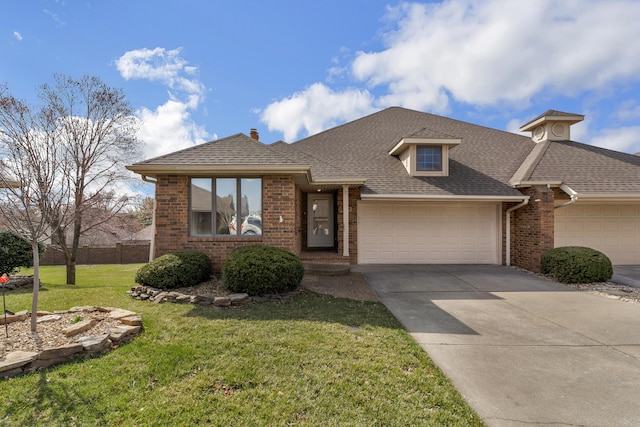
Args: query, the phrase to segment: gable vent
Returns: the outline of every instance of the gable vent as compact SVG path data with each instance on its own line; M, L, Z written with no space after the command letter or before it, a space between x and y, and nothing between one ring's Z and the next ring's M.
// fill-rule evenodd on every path
M532 131L532 140L537 143L544 141L563 141L570 140L570 126L584 120L584 115L569 113L553 110L549 110L519 128L523 132Z

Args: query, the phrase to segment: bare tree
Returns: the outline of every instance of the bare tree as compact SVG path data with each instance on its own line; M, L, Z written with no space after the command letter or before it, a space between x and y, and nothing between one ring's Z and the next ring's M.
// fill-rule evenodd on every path
M70 188L67 182L68 173L65 169L67 163L61 162L63 152L54 118L46 109L34 115L25 103L9 95L5 87L0 87L0 155L3 160L0 171L0 215L4 221L4 226L31 243L33 255L34 277L31 316L31 330L36 331L38 293L40 285L39 272L39 255L38 244L49 238L53 231L50 226L51 218L56 216L59 224L66 224L69 219L60 212L64 212L63 206L68 202Z
M137 136L138 122L122 91L108 86L96 77L86 76L78 80L62 75L54 75L54 86L46 85L41 86L40 97L44 104L44 109L56 117L56 128L67 172L65 184L69 186L70 196L68 203L60 213L60 218L73 217L71 224L53 217L50 224L56 233L56 241L65 256L67 284L75 284L77 254L81 235L99 226L123 210L129 202L128 197L113 197L114 191L132 177L123 166L140 156ZM86 213L98 207L109 213L96 220ZM110 196L104 197L107 192Z

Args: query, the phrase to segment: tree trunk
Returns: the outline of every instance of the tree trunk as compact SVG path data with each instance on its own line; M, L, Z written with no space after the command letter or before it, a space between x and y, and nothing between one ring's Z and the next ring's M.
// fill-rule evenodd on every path
M33 286L31 316L31 329L34 333L36 330L37 321L38 301L38 297L40 284L39 273L39 261L40 261L38 240L32 240L33 262L34 273L33 282Z
M66 261L66 272L67 284L70 285L75 285L76 283L76 261L75 259L71 259Z

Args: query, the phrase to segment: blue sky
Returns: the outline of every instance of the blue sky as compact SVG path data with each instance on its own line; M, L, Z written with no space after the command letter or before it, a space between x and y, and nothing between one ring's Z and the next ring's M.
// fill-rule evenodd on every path
M36 86L50 81L55 72L73 76L96 75L111 86L122 88L142 122L141 135L146 158L256 128L263 142L292 141L394 104L511 131L550 108L585 115L587 120L574 128L572 139L629 153L640 151L640 1L592 0L455 0L427 2L406 2L371 0L272 1L143 1L3 0L0 16L0 84L6 83L13 95L36 103Z

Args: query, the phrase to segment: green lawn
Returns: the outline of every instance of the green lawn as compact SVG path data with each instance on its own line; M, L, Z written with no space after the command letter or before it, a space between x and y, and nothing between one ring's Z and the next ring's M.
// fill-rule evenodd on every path
M124 292L133 284L133 276L140 265L78 266L76 287L64 285L64 267L43 267L39 309L47 310L67 309L76 305L96 305L122 307L142 314L145 329L137 339L107 354L0 382L0 425L82 426L86 425L163 426L219 425L224 426L418 426L428 425L465 426L483 424L445 377L382 304L361 302L307 293L282 304L266 303L231 309L169 304L162 305L130 299ZM7 307L13 311L30 308L31 293L22 291L7 294Z

